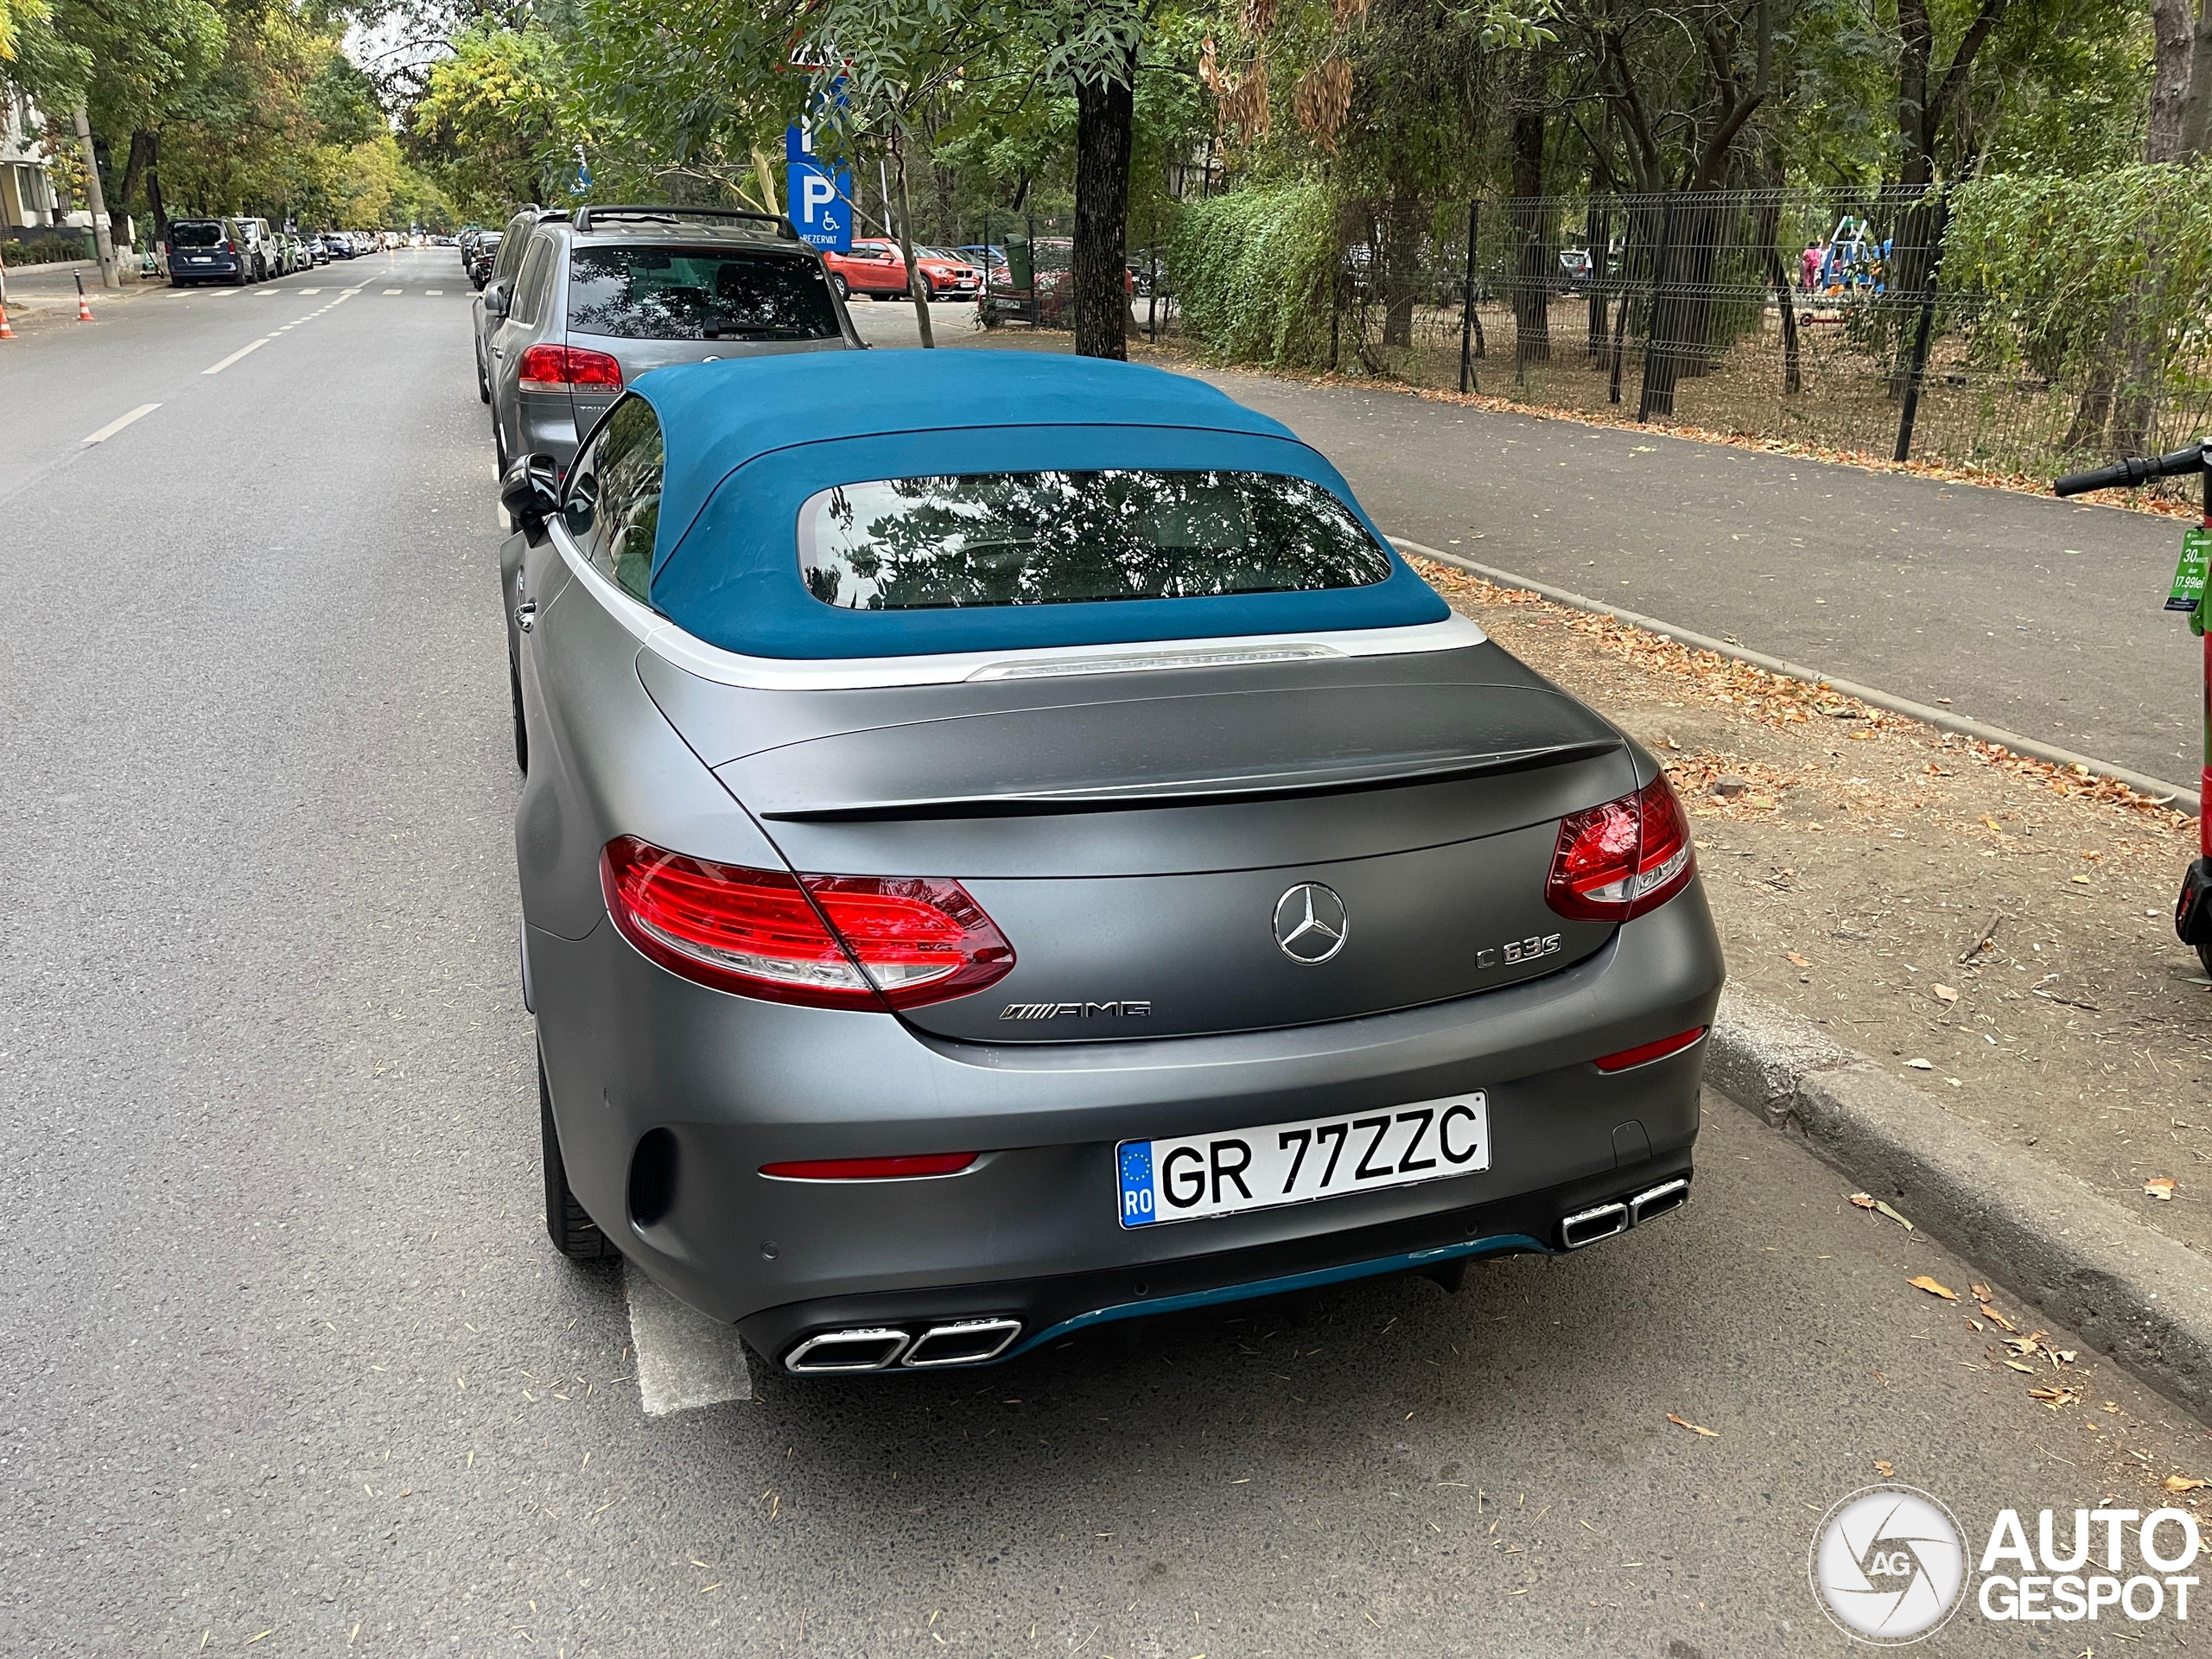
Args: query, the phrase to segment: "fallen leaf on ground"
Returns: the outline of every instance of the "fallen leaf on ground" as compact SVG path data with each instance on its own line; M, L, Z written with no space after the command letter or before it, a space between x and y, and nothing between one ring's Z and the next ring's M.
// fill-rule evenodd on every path
M2007 1358L2003 1363L2009 1368L2025 1374L2037 1375L2035 1368L2015 1359Z
M1885 1201L1877 1201L1875 1207L1878 1212L1894 1221L1909 1231L1916 1230L1915 1224Z
M1795 951L1785 952L1787 959L1793 964L1801 967L1808 967L1812 964L1809 959Z
M2177 1183L2173 1178L2154 1178L2145 1181L2144 1190L2145 1196L2159 1200L2171 1202Z
M1888 1461L1878 1459L1873 1462L1878 1473L1885 1478L1894 1476L1894 1465Z
M2203 1479L2177 1474L2167 1476L2162 1484L2166 1490L2177 1493L2202 1489L2212 1484Z
M1933 994L1938 1001L1947 1004L1954 1002L1957 1000L1958 993L1955 988L1938 983L1932 987Z
M2028 1390L2030 1396L2043 1402L2055 1410L2069 1404L2078 1403L2082 1397L2079 1390L2069 1387L2052 1386Z
M1933 1062L1924 1058L1908 1058L1904 1063L1909 1068L1927 1071L1933 1070Z
M1718 1432L1691 1422L1675 1414L1669 1413L1667 1419L1669 1422L1701 1437L1719 1438Z
M1985 1284L1977 1282L1970 1284L1970 1292L1976 1301L1985 1303L1991 1301L1993 1294L1990 1287Z
M1931 1277L1924 1274L1913 1277L1907 1281L1913 1286L1944 1300L1955 1302L1959 1300L1956 1294Z
M1878 1201L1870 1194L1863 1192L1851 1194L1848 1200L1853 1205L1864 1210L1871 1211L1875 1208Z
M2017 1332L2018 1328L2010 1319L1993 1306L1985 1303L1980 1306L1980 1312L1994 1324L2009 1332Z

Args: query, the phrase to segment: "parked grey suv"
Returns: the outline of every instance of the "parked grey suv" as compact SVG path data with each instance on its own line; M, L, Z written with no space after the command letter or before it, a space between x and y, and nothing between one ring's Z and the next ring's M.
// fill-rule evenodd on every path
M667 364L861 346L818 253L800 241L786 219L737 210L594 206L539 225L529 238L514 276L489 283L483 299L489 322L486 366L500 471L516 456L545 455L563 471L583 436L638 375Z
M488 347L490 334L499 321L487 308L484 295L494 283L512 284L531 233L542 221L557 220L567 216L531 206L516 213L502 231L485 232L471 258L480 261L487 246L493 255L490 272L480 281L472 273L478 292L472 302L472 322L480 399L488 404L491 400Z

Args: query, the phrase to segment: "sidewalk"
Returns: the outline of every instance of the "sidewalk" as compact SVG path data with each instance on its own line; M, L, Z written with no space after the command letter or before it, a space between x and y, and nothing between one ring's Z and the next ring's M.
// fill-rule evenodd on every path
M99 267L96 261L72 261L49 264L9 268L5 273L7 312L11 326L19 331L73 319L76 312L78 277L83 278L85 294L97 315L105 307L134 302L149 295L169 291L166 280L139 278L134 264L125 267L120 290L107 290L101 286Z

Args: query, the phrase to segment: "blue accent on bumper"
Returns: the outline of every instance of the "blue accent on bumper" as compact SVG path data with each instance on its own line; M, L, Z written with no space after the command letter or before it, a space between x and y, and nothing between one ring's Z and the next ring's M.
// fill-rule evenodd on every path
M1076 1331L1113 1321L1257 1299L1420 1268L1454 1260L1501 1253L1558 1254L1532 1236L1507 1234L1338 1267L1099 1309L1067 1319L1017 1344L993 1363L1002 1363Z

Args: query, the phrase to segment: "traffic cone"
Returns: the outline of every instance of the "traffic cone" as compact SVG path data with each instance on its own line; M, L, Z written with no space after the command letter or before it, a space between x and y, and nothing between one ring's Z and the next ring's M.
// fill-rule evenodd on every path
M3 305L0 307L0 340L9 340L16 337L14 332L9 323Z
M75 277L79 299L78 320L81 321L91 321L95 320L90 308L87 296L83 286L81 275Z

